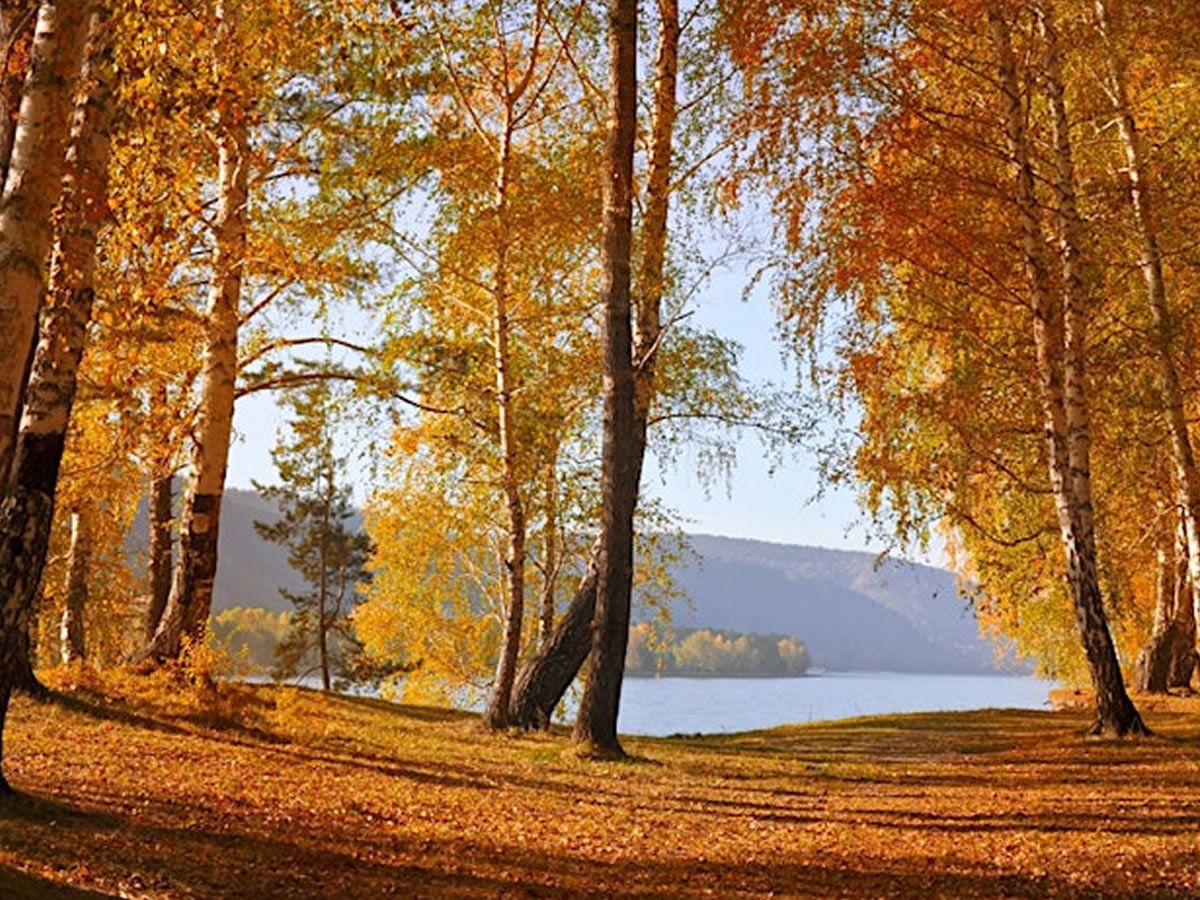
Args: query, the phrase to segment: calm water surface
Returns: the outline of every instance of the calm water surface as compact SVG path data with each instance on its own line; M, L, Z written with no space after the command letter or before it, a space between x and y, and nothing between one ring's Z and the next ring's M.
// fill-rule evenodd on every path
M788 678L733 678L627 677L624 682L618 728L624 734L658 736L755 730L784 724L881 714L997 708L1048 709L1047 695L1055 683L1028 677L993 675L952 675L843 672ZM572 722L578 693L570 696L559 718ZM319 681L306 677L299 683L319 689ZM468 705L482 709L482 702Z
M733 732L765 728L783 724L877 714L993 708L1048 709L1047 696L1054 683L1028 677L976 675L857 673L824 673L795 678L626 678L623 689L618 729L623 733L660 736L681 733Z

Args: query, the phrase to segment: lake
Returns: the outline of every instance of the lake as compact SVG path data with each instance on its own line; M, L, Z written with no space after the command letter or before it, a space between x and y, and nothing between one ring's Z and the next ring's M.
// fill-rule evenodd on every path
M991 708L1048 709L1048 694L1056 683L1025 676L913 674L873 672L821 672L801 677L779 678L743 678L625 677L618 726L621 734L663 736L675 734L722 733L763 729L785 724L882 714ZM579 685L567 698L565 721L573 721ZM301 685L320 689L317 678L300 678ZM264 683L268 678L251 676L245 680Z
M624 683L618 729L624 734L657 735L746 731L784 724L879 714L995 708L1045 709L1053 682L1027 677L995 675L950 675L851 672L825 673L793 678L627 678Z

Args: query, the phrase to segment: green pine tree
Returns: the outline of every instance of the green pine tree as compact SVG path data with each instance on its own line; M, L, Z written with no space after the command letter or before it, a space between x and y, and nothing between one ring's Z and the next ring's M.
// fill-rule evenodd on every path
M253 485L263 496L277 503L281 517L276 523L254 522L257 533L263 538L287 547L289 564L309 586L299 593L280 587L280 593L295 607L287 634L276 647L276 678L287 678L319 672L324 690L330 690L334 683L355 681L362 650L353 633L349 615L360 598L358 589L371 578L365 567L373 547L367 535L350 524L354 514L349 485L338 482L347 460L335 453L336 395L323 381L293 393L287 400L293 414L285 432L280 435L272 456L279 474L279 486Z

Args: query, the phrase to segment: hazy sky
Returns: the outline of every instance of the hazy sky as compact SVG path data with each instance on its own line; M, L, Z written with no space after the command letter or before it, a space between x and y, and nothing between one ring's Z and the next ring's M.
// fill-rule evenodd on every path
M849 549L879 549L855 523L860 517L851 491L831 491L819 501L811 501L818 489L814 460L803 456L778 468L773 476L769 475L756 439L744 440L729 496L722 485L715 485L708 497L696 474L694 459L686 450L677 465L664 471L655 460L649 460L644 485L683 515L688 530L774 541ZM748 302L741 299L745 277L738 272L719 273L695 300L693 322L738 340L744 347L743 376L751 379L790 383L793 375L784 365L774 333L774 316L766 289L761 287ZM229 479L230 486L248 488L252 479L269 483L276 479L269 455L281 418L270 397L252 396L239 401L235 425L239 438L231 452ZM358 498L364 497L365 485L359 485Z

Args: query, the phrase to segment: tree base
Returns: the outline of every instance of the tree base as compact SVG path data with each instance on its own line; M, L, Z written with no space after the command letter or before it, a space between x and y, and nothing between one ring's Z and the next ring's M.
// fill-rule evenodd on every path
M613 745L602 745L588 740L576 741L575 750L576 756L582 760L596 762L623 762L631 759L618 742Z
M1169 688L1186 686L1190 684L1196 664L1195 631L1186 629L1173 622L1160 633L1152 637L1138 655L1134 671L1134 687L1140 693L1166 693Z
M1134 712L1132 716L1124 721L1113 723L1097 718L1087 733L1088 738L1100 740L1105 739L1118 739L1148 737L1153 736L1153 732L1146 726L1138 713Z
M489 708L483 714L480 719L480 727L485 731L491 733L496 733L508 730L512 724L508 716L500 713L499 711Z

